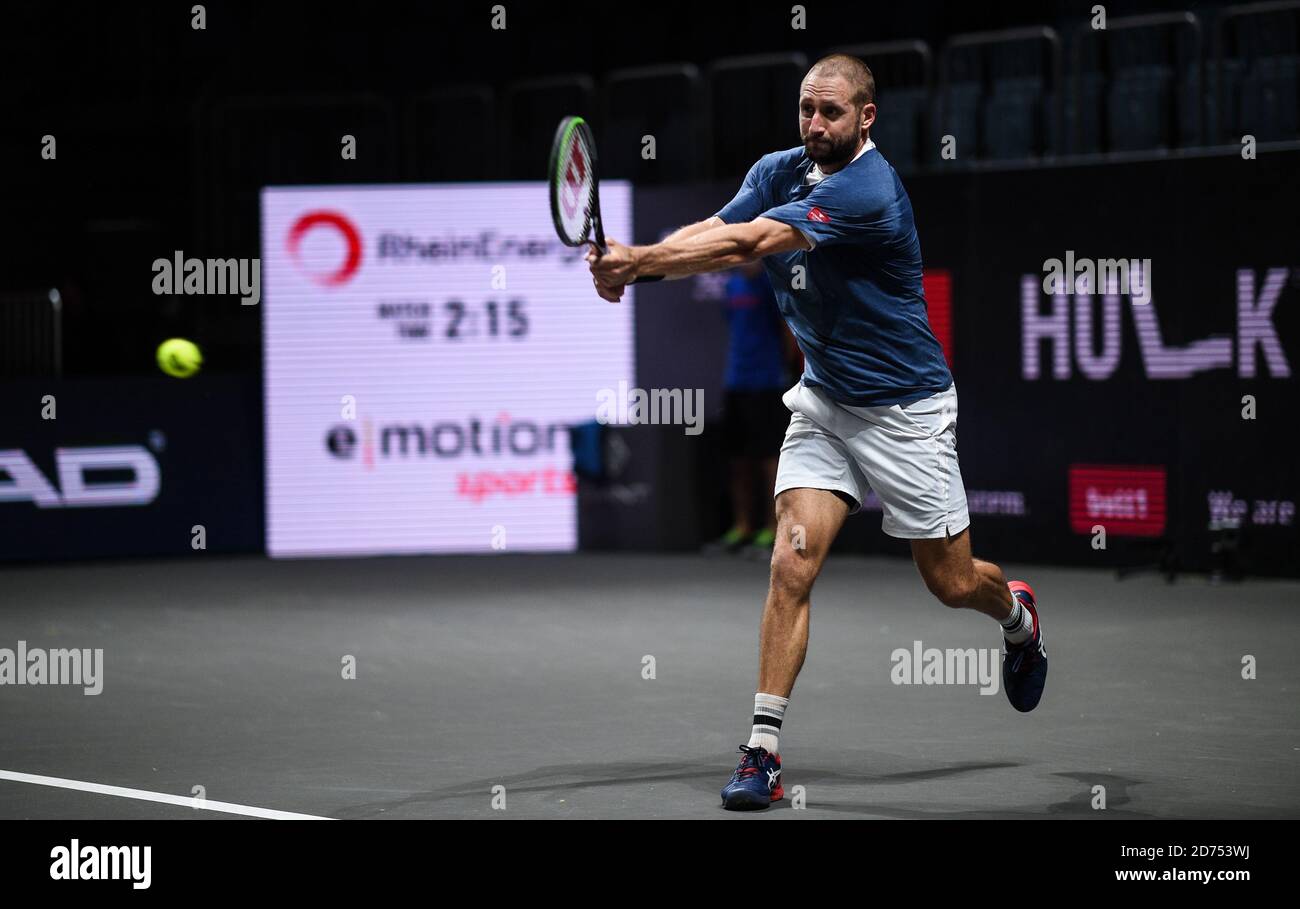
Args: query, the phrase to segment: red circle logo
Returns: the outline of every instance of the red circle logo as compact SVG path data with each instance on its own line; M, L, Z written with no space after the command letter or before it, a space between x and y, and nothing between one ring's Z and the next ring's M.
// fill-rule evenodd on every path
M362 247L359 231L349 219L339 212L322 210L304 214L295 222L288 235L287 244L290 254L307 276L317 283L328 286L341 285L350 279L361 263ZM323 273L314 270L300 260L299 247L303 238L309 231L321 227L328 227L338 231L347 246L347 254L343 263L336 270Z

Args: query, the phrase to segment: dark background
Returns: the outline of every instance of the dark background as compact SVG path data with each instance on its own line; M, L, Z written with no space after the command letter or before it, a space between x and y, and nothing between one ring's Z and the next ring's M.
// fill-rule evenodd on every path
M912 194L927 268L948 269L954 278L954 369L961 397L961 453L968 489L1025 490L1027 515L975 517L975 546L1051 562L1123 564L1174 555L1186 567L1212 566L1205 496L1217 488L1243 499L1297 500L1295 378L1238 379L1235 367L1173 382L1145 378L1129 311L1123 310L1121 366L1107 382L1020 379L1019 278L1072 248L1080 257L1152 257L1159 322L1166 346L1236 333L1235 271L1300 266L1297 241L1296 14L1229 29L1226 3L1105 3L1108 18L1192 10L1203 27L1199 53L1189 55L1183 32L1133 41L1087 34L1093 2L807 4L807 30L791 30L791 3L631 5L507 3L507 29L491 30L491 4L206 4L206 30L191 29L191 2L111 6L17 2L0 10L0 80L6 100L0 143L0 298L59 292L64 305L61 382L0 361L0 447L27 447L39 461L57 444L137 444L153 428L186 443L163 463L166 497L113 532L104 514L33 515L5 505L1 553L21 557L185 551L189 534L172 535L178 501L198 501L227 532L209 532L209 548L256 552L261 546L261 312L234 299L152 295L150 262L179 249L199 257L258 256L257 192L263 185L541 179L559 93L521 94L532 79L578 75L591 81L572 111L593 116L612 175L635 181L638 241L715 211L759 154L797 144L793 95L774 82L726 84L718 60L737 55L803 53L810 60L833 48L864 42L924 40L936 57L929 84L903 69L878 66L881 135L910 110L912 130L884 148ZM631 469L650 498L601 499L602 544L685 550L726 526L714 432L686 442L678 429L633 438ZM725 334L718 306L689 281L639 291L637 355L642 386L705 387L707 402L718 402ZM1118 540L1101 557L1069 529L1065 475L1070 463L1165 464L1169 478L1169 538L1148 544ZM1018 46L974 65L958 56L940 85L937 58L959 33L1046 24L1061 36L1063 80L1054 79L1037 50ZM630 66L691 63L710 88L706 105L614 104L610 76ZM1297 574L1295 527L1243 527L1241 557L1251 572ZM167 336L191 337L205 350L204 374L182 385L157 373L153 350ZM840 547L901 552L870 513L848 523ZM1273 319L1291 367L1299 350L1294 279L1284 291ZM32 383L61 390L58 438L30 405ZM661 161L617 157L645 128L660 136ZM940 159L938 137L958 136L958 161ZM1259 160L1241 159L1242 133L1260 137ZM1257 395L1259 419L1240 420L1241 394ZM358 159L340 160L340 135L357 136ZM44 134L58 140L56 161L39 157Z
M1022 76L1047 79L1037 48L1013 46L974 76L968 63L953 68L957 85L943 123L929 123L938 112L937 84L923 100L901 86L916 74L878 64L882 131L902 110L925 119L913 161L893 154L900 171L939 166L937 133L956 132L964 149L957 166L974 166L982 154L1008 154L988 145L1014 122L1035 133L1021 166L1041 165L1041 144L1055 141L1058 152L1091 152L1130 145L1106 131L1107 112L1130 94L1095 96L1102 61L1085 29L1094 3L1077 0L991 3L807 4L807 29L791 29L791 3L701 4L507 3L507 29L491 30L491 3L206 3L206 30L191 29L191 2L107 5L18 1L0 10L0 81L6 99L0 153L5 218L0 219L0 294L59 288L64 298L64 374L149 373L157 341L177 334L201 341L208 370L246 371L260 368L258 310L150 294L148 262L179 248L210 257L257 256L257 191L264 184L541 179L556 103L565 111L566 94L524 97L513 92L521 82L565 74L587 76L594 87L586 113L599 125L607 122L608 76L615 69L672 62L693 64L707 82L711 64L729 56L797 52L814 59L831 48L866 42L925 40L938 59L943 43L957 34L1045 24L1060 33L1067 77L1077 52L1087 76L1078 94L1091 102L1079 134L1039 120L1033 90L1075 97ZM684 121L652 107L654 92L623 105L641 111L660 137L662 161L612 169L642 184L738 177L761 152L798 143L787 76L764 81L745 74L726 82ZM1217 97L1207 72L1194 85L1176 40L1150 31L1147 45L1112 57L1142 104L1117 119L1135 127L1190 91L1196 99ZM1285 17L1246 31L1227 46L1236 79L1257 53L1295 64L1296 38ZM1209 59L1223 3L1105 3L1108 18L1191 9L1203 20L1202 59ZM1295 75L1290 69L1280 83L1285 128L1294 121ZM1174 126L1145 142L1166 153L1188 143ZM357 136L357 160L340 160L340 135ZM58 160L40 159L41 136L58 140ZM1237 80L1228 97L1250 95L1253 83ZM1143 94L1151 78L1160 78L1156 101ZM1157 77L1143 55L1167 61ZM486 93L446 98L463 86ZM625 131L639 137L642 124L632 119Z

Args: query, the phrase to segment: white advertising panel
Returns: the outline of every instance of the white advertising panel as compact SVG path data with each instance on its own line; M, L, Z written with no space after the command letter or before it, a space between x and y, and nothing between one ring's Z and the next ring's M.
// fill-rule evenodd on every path
M571 550L576 546L576 496L567 426L594 419L600 392L634 380L632 289L618 305L597 298L580 250L560 245L552 226L545 183L419 186L268 188L262 192L262 250L267 548L272 556ZM631 189L627 183L602 183L601 204L606 233L623 240L631 236Z

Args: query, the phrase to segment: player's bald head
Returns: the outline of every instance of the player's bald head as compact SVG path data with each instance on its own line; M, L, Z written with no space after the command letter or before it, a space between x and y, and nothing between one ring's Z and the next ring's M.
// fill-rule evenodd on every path
M874 80L868 67L858 58L844 54L832 54L817 61L804 78L800 89L799 110L800 134L805 146L807 156L828 175L851 162L869 135L869 130L875 119Z
M841 77L849 84L850 98L854 106L860 107L874 102L875 86L874 78L868 66L859 58L844 54L833 54L822 58L813 65L804 78L804 84L816 78Z

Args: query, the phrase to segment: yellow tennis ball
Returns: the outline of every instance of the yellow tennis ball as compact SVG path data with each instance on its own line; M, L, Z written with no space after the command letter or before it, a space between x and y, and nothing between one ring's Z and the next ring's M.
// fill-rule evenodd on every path
M160 368L169 375L180 378L190 377L198 371L202 363L202 355L197 345L187 339L171 338L161 343L157 350L157 358Z

